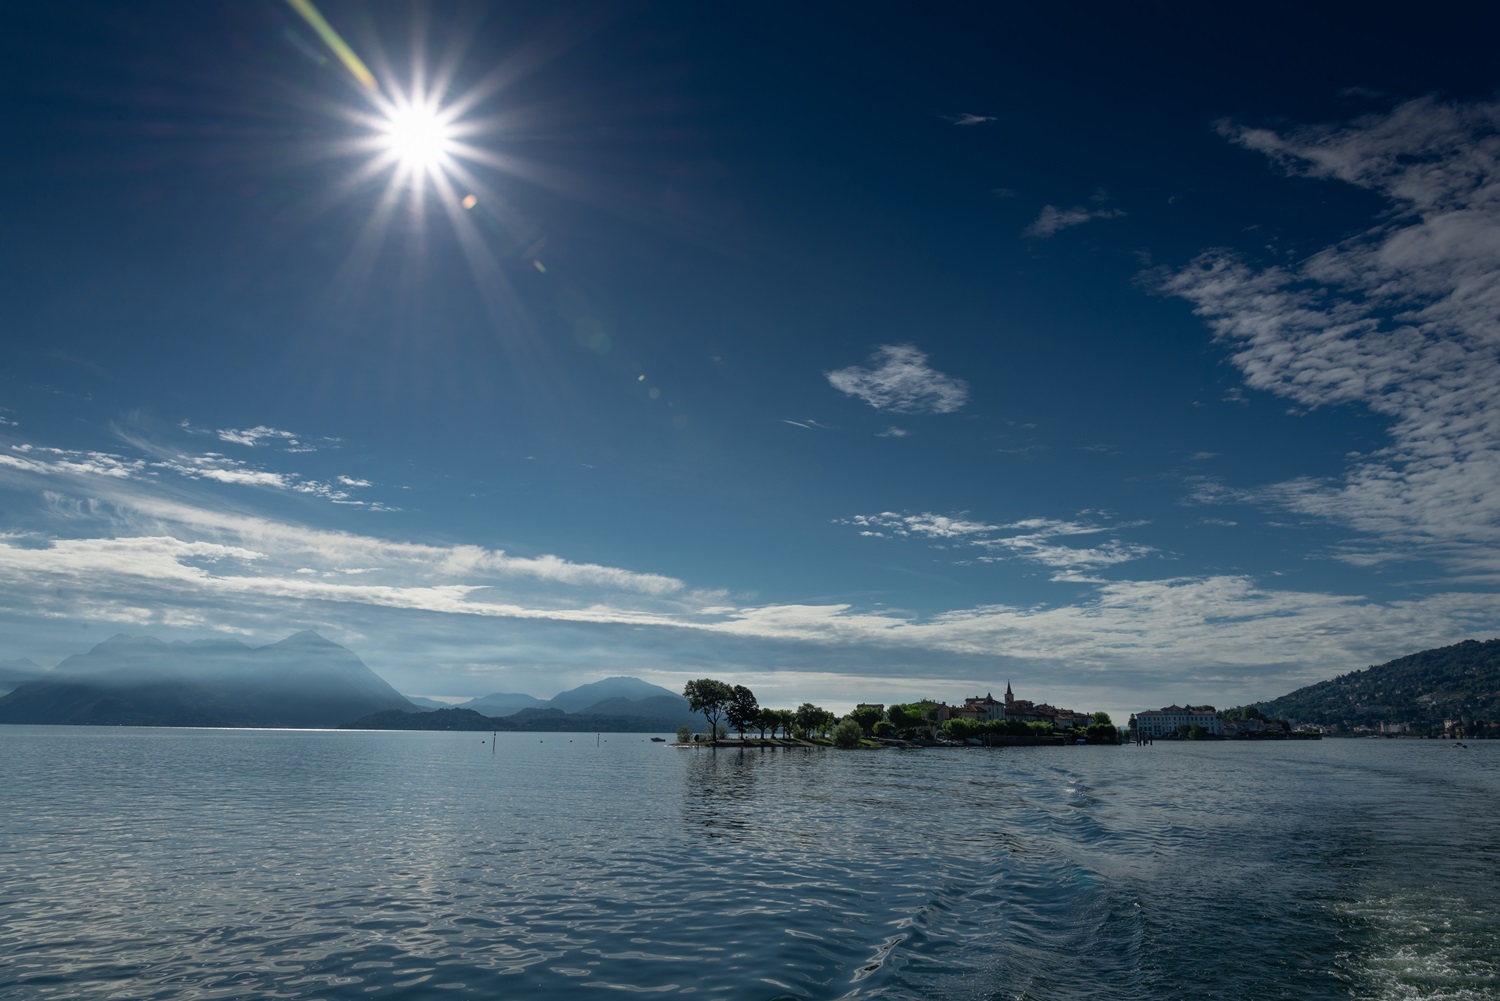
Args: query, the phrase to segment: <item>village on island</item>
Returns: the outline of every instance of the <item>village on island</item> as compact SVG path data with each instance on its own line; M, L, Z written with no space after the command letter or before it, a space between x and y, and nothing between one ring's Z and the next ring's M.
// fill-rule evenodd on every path
M929 700L900 704L860 703L844 718L808 702L793 710L761 707L750 688L707 678L688 682L683 693L693 711L703 715L707 729L697 732L685 725L677 731L677 746L781 746L789 742L826 744L842 748L896 746L1034 746L1076 744L1149 744L1157 740L1281 739L1318 739L1316 728L1294 730L1287 722L1268 719L1253 707L1220 713L1211 706L1170 706L1131 714L1127 727L1117 727L1106 712L1085 713L1016 697L1008 681L1002 700L990 694L969 697L957 705Z

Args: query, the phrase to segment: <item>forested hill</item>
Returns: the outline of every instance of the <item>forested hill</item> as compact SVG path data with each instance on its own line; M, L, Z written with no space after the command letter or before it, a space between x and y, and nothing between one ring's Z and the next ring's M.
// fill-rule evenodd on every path
M1471 640L1450 646L1419 652L1294 691L1275 700L1257 705L1268 717L1309 723L1373 726L1384 722L1440 725L1445 718L1500 720L1500 638L1481 642Z

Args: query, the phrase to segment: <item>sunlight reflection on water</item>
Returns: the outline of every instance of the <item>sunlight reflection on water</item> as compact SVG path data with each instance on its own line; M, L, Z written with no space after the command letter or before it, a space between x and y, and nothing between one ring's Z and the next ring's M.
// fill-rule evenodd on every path
M154 730L2 727L4 811L0 824L0 998L313 998L473 996L555 997L582 987L723 997L1252 997L1272 983L1287 997L1495 997L1497 967L1487 886L1500 885L1500 845L1484 824L1435 823L1455 801L1494 803L1500 754L1481 746L1459 761L1436 742L857 752L674 749L635 735L504 735L493 749L476 734Z

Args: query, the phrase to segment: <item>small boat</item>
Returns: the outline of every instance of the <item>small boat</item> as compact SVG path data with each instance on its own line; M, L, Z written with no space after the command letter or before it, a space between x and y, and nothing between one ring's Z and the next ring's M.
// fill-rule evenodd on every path
M666 742L665 738L654 736L650 738L651 742Z

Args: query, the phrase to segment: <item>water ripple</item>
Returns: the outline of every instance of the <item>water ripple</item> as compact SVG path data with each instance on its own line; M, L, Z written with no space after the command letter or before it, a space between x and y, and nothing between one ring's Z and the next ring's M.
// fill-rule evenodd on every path
M1489 933L1495 914L1483 888L1500 884L1500 843L1483 825L1434 824L1456 797L1491 803L1500 789L1500 754L1479 747L1461 766L1408 744L1002 749L842 754L829 751L678 751L626 734L595 742L513 735L490 748L463 734L97 730L4 727L0 818L0 999L98 999L554 997L584 989L731 999L918 998L1354 998L1459 1001L1496 996L1500 967Z

